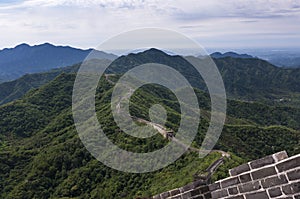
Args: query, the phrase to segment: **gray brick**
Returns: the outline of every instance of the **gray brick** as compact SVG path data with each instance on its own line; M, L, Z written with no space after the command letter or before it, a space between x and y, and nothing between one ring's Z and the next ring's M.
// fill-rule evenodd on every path
M179 187L181 188L178 188L180 192L180 193L184 193L186 191L182 188L184 187Z
M291 184L290 184L282 187L283 192L287 195L296 194L296 193L300 193L300 182L296 182Z
M182 192L184 192L194 189L194 185L195 184L191 183L187 185L186 185L181 188Z
M152 199L161 199L160 195L156 195L152 197L154 198Z
M263 158L256 160L255 160L251 162L250 163L251 168L254 169L260 168L267 165L271 165L271 164L275 163L275 161L273 157L273 155L268 155L270 156L267 156Z
M241 165L230 170L229 172L231 176L235 176L246 172L251 170L250 169L250 168L248 164L244 164L242 165Z
M277 174L276 169L275 171L275 167L268 167L266 168L265 168L255 171L251 173L253 180L260 179L270 176Z
M277 168L280 172L289 170L295 168L300 167L300 156L298 156L296 157L283 162L276 165Z
M294 170L287 173L287 175L289 179L289 180L293 181L291 180L296 180L300 179L300 168L295 170Z
M217 189L221 189L220 182L216 182L218 183L214 183L210 185L209 184L209 189L211 192L217 190Z
M204 187L199 187L200 194L201 193L205 193L209 191L209 187L207 186L202 186Z
M173 196L169 199L181 199L181 195L175 195L177 196Z
M233 177L229 178L221 182L222 189L223 188L224 188L234 185L241 183L240 182L238 177Z
M240 193L244 193L252 191L258 190L262 188L259 182L260 181L255 181L257 182L249 182L238 186L239 191Z
M268 192L271 198L277 197L282 195L281 189L278 187L277 188L273 188L268 190Z
M235 195L239 193L237 187L233 187L228 189L228 193L231 195Z
M245 183L251 181L252 180L250 174L249 173L247 174L243 174L239 176L240 181L241 183Z
M227 196L228 196L227 190L225 189L221 189L223 190L218 190L216 191L211 193L213 199L223 198Z
M183 194L182 193L181 198L184 199L190 199L191 197L191 193L189 192L187 192Z
M211 193L205 193L204 196L205 199L211 199L212 197Z
M180 194L180 191L178 189L174 189L170 191L170 195L173 196Z
M203 180L200 180L193 182L193 186L196 187L197 187L201 186L206 185L206 181L205 183Z
M244 199L244 196L234 196L226 198L227 199Z
M275 162L278 162L283 160L287 158L288 158L287 152L286 151L282 151L277 153L276 153L273 155L274 157Z
M200 194L200 192L199 188L197 188L195 189L191 191L190 190L191 196L196 196Z
M192 197L192 199L203 199L205 198L201 195L197 196Z
M267 195L266 191L261 191L263 192L259 192L251 193L246 195L246 199L269 199L268 195Z
M162 199L164 199L170 196L170 193L168 192L163 192L165 193L161 193L160 196Z
M285 175L280 175L278 176L270 177L265 179L261 181L261 183L263 187L264 188L268 188L278 185L286 184L289 181L287 180Z

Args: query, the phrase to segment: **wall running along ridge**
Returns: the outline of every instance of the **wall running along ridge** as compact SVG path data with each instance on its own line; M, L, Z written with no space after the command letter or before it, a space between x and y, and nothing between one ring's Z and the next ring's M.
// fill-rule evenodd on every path
M152 199L219 199L217 198L231 199L300 199L300 154L290 157L283 151L278 153L256 160L244 164L230 170L230 177L216 182L212 184L208 185L206 180L198 180L183 187L168 191L152 197Z

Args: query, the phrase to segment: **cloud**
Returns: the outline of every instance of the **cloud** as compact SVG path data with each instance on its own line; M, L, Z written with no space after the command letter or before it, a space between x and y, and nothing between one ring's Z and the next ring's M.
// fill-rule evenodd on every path
M282 0L273 1L257 0L248 1L234 0L220 1L212 0L208 3L201 1L189 1L192 6L188 6L183 3L181 5L173 15L175 19L187 21L195 20L196 21L209 19L216 18L233 18L256 19L273 18L277 18L295 15L295 16L299 16L300 13L298 7L300 6L300 2L296 1Z
M158 0L32 0L20 1L22 0L8 1L5 0L0 2L0 30L1 32L0 47L12 46L20 43L27 42L33 44L40 43L46 41L59 44L65 44L88 48L89 47L95 47L102 41L121 32L128 30L145 27L158 27L176 30L202 42L205 45L221 45L222 42L212 43L226 38L231 45L237 45L236 37L240 37L239 46L241 42L248 43L252 41L248 40L242 41L243 36L250 35L253 40L262 38L262 32L266 35L270 33L278 33L278 39L282 39L284 35L299 35L300 3L298 0L253 0L249 1L239 0L212 0L208 1L190 0L166 0L162 1ZM276 41L275 34L268 42L271 44ZM285 45L299 45L295 42L291 43L289 39Z

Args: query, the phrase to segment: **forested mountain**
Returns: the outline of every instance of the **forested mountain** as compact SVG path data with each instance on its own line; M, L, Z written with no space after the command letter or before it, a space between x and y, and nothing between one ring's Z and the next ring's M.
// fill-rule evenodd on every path
M221 156L217 153L213 153L200 160L197 153L189 152L168 167L155 172L143 174L132 174L120 172L107 167L91 156L81 143L74 126L71 109L72 90L75 77L75 74L61 74L52 81L39 88L28 93L20 99L0 107L0 193L0 198L98 198L134 198L140 196L150 196L160 192L184 185L193 180L193 174L199 171L203 171L215 160ZM300 138L299 127L299 109L285 109L285 114L281 114L282 110L264 105L235 101L229 101L228 115L226 124L216 148L233 153L231 158L226 160L224 164L215 175L214 180L228 175L226 170L250 159L255 159L282 150L287 150L290 155L300 153L299 142ZM99 83L96 96L96 107L98 119L107 136L120 147L132 151L138 151L143 152L163 147L168 142L159 135L146 139L136 139L121 132L114 122L110 108L110 97L112 93L113 85L103 77ZM165 107L168 113L167 126L172 129L176 129L180 121L177 102L173 94L164 88L153 85L148 85L136 90L131 99L131 114L149 120L148 110L154 103L158 103ZM201 105L202 115L199 131L192 146L199 147L207 128L209 116L209 99L206 94L201 91L196 91Z
M84 60L88 54L92 51L92 49L84 50L74 48L66 46L55 46L46 42L45 44L30 46L27 44L21 44L13 48L7 48L0 51L0 82L12 80L22 76L22 75L30 73L35 73L45 71L56 68L65 66L69 66L80 62ZM112 60L118 56L99 51L94 51L95 55L99 58L111 59Z
M193 174L203 171L221 155L215 152L200 160L196 152L188 152L171 165L158 171L144 174L132 174L120 172L109 168L92 157L82 144L75 129L71 108L72 104L72 90L79 64L68 67L58 69L43 73L27 75L14 81L1 84L0 127L0 198L16 199L47 198L126 198L147 197L174 188L182 186L193 180ZM300 108L283 103L271 103L267 99L279 97L282 93L291 97L296 96L299 91L298 76L300 72L296 69L287 70L278 68L264 61L255 58L245 59L227 57L214 59L224 79L225 85L229 96L226 122L220 138L215 148L231 153L231 158L225 159L225 164L221 166L213 177L214 180L226 177L228 169L236 166L248 160L255 159L283 150L287 151L291 155L300 154ZM195 72L190 64L180 56L170 56L154 48L147 51L118 58L108 68L107 73L112 73L116 75L100 79L96 95L96 109L98 119L106 135L120 148L136 152L144 152L156 150L166 145L168 141L158 134L150 138L144 139L135 138L123 133L115 123L112 115L110 102L114 84L124 72L137 65L150 62L166 64L180 71L194 85L201 111L201 119L198 132L192 144L196 148L200 147L207 129L210 117L210 98L200 77ZM136 91L130 99L130 112L132 116L149 120L149 108L154 104L161 104L167 111L167 118L166 127L176 131L180 122L180 114L179 105L174 95L165 88L155 85L145 85ZM236 99L254 99L253 103ZM98 60L91 60L91 64L97 64Z
M12 81L6 82L0 84L0 105L7 103L20 98L30 90L33 89L37 88L49 82L54 79L59 75L62 73L68 73L75 72L79 69L79 64L77 64L72 66L59 68L60 69L54 69L48 72L29 74L23 76L17 79Z
M227 57L214 60L219 69L224 81L227 94L230 98L243 100L264 102L270 104L299 107L300 97L300 69L289 69L279 68L265 61L255 58L236 58ZM110 66L106 72L121 74L134 67L140 64L154 62L168 65L176 69L188 79L193 86L201 89L206 90L205 84L197 72L186 60L179 56L171 56L163 52L156 49L152 49L139 53L118 57ZM0 104L6 103L19 98L32 88L36 88L48 82L62 72L68 73L76 71L80 65L79 64L68 67L53 70L46 73L32 74L28 74L23 77L13 81L0 84Z
M223 58L214 59L214 60L223 78L227 95L232 98L250 101L254 101L258 100L267 102L273 104L279 101L281 104L294 105L296 106L300 100L300 69L286 69L277 67L263 60L256 58L238 58L227 57ZM149 50L135 54L130 54L127 56L122 56L117 59L111 64L109 72L118 73L122 73L138 65L151 62L163 64L170 66L177 70L188 79L192 86L206 90L204 82L197 72L186 60L179 56L171 56L163 52L156 49L151 49Z
M228 57L235 58L254 58L253 56L246 54L240 54L233 52L219 53L221 52L216 52L209 55L213 58L224 58Z

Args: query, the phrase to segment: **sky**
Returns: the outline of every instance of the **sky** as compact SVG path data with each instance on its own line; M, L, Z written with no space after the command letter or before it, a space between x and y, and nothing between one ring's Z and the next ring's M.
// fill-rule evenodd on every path
M21 43L27 43L33 45L47 42L59 45L67 45L80 48L95 48L104 41L113 36L129 30L148 27L163 28L177 31L193 39L205 48L225 49L270 48L300 48L300 0L294 0L179 0L25 0L0 0L0 49L16 46Z

